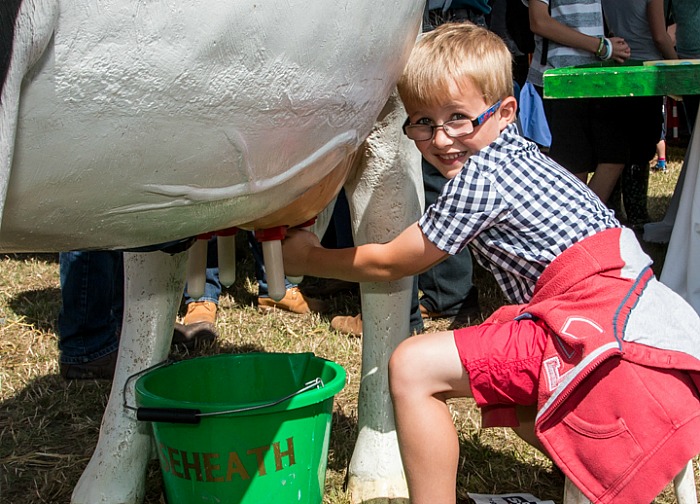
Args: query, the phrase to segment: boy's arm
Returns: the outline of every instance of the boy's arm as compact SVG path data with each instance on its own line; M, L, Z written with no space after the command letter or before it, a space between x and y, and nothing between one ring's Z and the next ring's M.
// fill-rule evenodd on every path
M327 249L322 247L315 235L309 232L295 229L289 230L287 238L283 241L283 254L285 273L292 276L307 275L325 278L335 278L354 282L377 281L390 281L420 273L446 258L448 254L438 248L426 238L418 224L414 223L393 240L383 244L367 244L356 247L340 249Z

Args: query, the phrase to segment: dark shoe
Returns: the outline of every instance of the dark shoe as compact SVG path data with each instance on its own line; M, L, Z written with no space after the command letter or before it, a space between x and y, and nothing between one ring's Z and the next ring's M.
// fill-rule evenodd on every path
M61 376L66 380L82 380L97 379L112 380L115 372L118 351L113 352L90 362L73 364L60 363L59 367Z
M339 333L357 337L361 337L363 332L362 327L362 318L361 314L354 316L337 316L332 319L330 323L331 327Z
M351 282L335 279L320 279L319 281L305 290L305 291L310 292L318 298L330 297L345 292L351 292L355 293L359 292L359 284L355 282Z
M450 319L450 328L460 327L469 324L472 317L480 313L480 308L478 300L478 290L474 287L472 287L456 314L447 314L429 311L423 304L420 304L420 311L423 319Z
M322 313L328 310L327 304L323 301L317 299L306 297L303 294L297 286L287 289L285 295L280 301L276 301L269 297L257 297L259 311L269 311L277 309L299 314L306 314L312 312L317 312Z
M197 344L212 341L216 339L218 335L214 324L203 322L187 325L179 323L175 323L172 342L173 345L182 345L188 348L192 348Z
M476 287L472 287L465 300L449 326L449 329L454 329L471 325L473 324L473 318L481 313L478 297L478 291Z
M200 302L192 302L187 305L187 312L182 323L176 323L174 328L172 344L183 345L188 348L192 348L195 344L213 341L218 336L215 323L216 321L217 307L216 303L209 301L202 301Z

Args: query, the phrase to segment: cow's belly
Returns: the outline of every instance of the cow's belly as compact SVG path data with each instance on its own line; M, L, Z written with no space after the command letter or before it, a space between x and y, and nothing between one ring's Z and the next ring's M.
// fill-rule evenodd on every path
M133 148L134 144L118 146L106 139L78 146L62 131L47 137L41 149L17 149L0 231L0 251L59 251L77 249L134 247L161 243L234 226L253 228L301 224L316 214L337 194L348 172L350 159L358 143L357 133L341 135L305 158L292 160L281 151L273 166L284 166L287 171L254 170L231 145L203 134L181 139L192 151L158 137L152 147ZM18 147L28 132L21 130L18 136Z
M81 9L78 1L64 5L53 45L23 85L13 163L0 233L0 251L56 251L74 249L132 247L160 243L237 225L297 224L313 212L288 212L290 204L304 194L320 207L333 197L342 183L332 170L347 170L347 159L369 133L399 74L412 46L420 19L420 5L403 1L374 3L313 1L244 3L225 0L181 1L172 9L165 3L106 2L97 9Z

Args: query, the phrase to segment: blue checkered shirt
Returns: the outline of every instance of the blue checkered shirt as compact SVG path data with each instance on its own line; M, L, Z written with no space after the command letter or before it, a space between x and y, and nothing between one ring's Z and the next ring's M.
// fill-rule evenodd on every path
M621 226L612 213L583 183L540 151L537 146L518 135L514 125L509 125L492 144L471 156L459 174L447 183L437 201L429 207L418 222L425 236L440 249L450 254L456 254L469 245L479 264L491 271L509 301L513 303L525 303L530 300L537 280L546 266L571 245L602 230Z

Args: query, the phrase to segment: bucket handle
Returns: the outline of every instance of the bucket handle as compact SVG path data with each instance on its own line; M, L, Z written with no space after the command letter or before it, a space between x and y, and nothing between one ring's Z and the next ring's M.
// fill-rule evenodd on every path
M262 409L274 406L284 402L304 392L314 389L318 389L324 387L324 383L320 377L314 379L305 383L303 387L288 395L266 403L245 407L212 412L206 412L202 413L201 410L192 408L163 408L135 407L127 404L126 395L127 384L134 378L146 372L151 370L173 362L169 360L168 360L145 369L129 377L126 381L124 387L124 408L134 411L136 411L137 420L143 421L177 423L192 424L200 424L201 418L206 417L238 413Z

